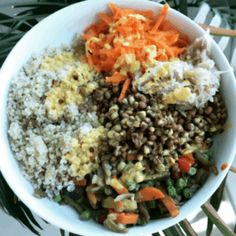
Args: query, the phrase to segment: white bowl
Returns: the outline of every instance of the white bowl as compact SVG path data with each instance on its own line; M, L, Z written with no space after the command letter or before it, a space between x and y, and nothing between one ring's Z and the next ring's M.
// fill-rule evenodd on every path
M87 26L96 19L96 13L107 10L107 3L112 2L110 0L90 0L69 6L53 14L42 21L30 30L17 44L8 56L2 67L0 77L0 93L1 97L0 102L0 145L1 155L0 168L3 175L12 189L16 194L31 210L50 223L71 232L82 235L97 236L116 235L102 226L92 221L86 222L80 221L77 213L71 208L66 206L62 206L47 199L38 199L33 196L33 189L31 185L23 176L10 148L7 132L8 128L7 117L7 100L9 84L12 78L29 58L32 53L38 52L47 47L53 47L58 46L62 43L70 43L75 33L82 33ZM214 145L214 153L215 163L219 170L222 164L226 162L231 166L236 150L236 85L234 76L230 66L225 56L215 42L212 43L212 56L216 62L220 70L229 72L223 74L221 89L228 112L228 130L216 138ZM159 231L175 224L199 208L203 203L207 201L220 184L228 170L220 171L218 176L211 175L203 187L195 194L193 198L183 205L180 210L180 215L175 218L167 218L158 220L154 220L144 226L131 227L126 235L142 235ZM204 31L195 23L185 16L174 10L170 9L168 15L168 19L180 30L188 35L192 39L204 34ZM150 1L140 0L112 0L112 1L120 6L138 9L150 9L157 13L160 9L161 5Z

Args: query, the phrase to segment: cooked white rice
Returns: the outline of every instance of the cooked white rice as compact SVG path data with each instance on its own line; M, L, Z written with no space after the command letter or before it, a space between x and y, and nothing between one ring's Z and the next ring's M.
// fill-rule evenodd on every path
M207 35L200 38L197 38L188 49L186 53L186 61L180 60L179 59L170 61L158 62L154 65L146 70L146 71L143 75L137 74L135 80L139 90L147 94L160 94L163 98L163 102L167 104L176 104L199 107L202 107L209 101L213 102L213 97L219 89L220 83L220 74L217 68L216 68L214 60L211 59L209 55L210 43L207 39Z

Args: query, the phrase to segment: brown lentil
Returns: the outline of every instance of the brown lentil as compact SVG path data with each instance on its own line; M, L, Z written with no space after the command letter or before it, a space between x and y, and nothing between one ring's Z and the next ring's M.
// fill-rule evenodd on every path
M186 111L181 110L173 105L165 106L161 104L157 97L151 97L140 92L133 86L131 87L132 94L128 94L126 99L121 104L116 100L120 91L120 86L108 86L105 84L100 88L96 89L94 93L93 98L99 120L109 130L108 135L108 141L109 147L107 151L108 155L112 156L110 161L114 161L118 158L121 160L126 160L128 151L132 153L137 153L137 159L143 162L148 159L152 167L153 163L157 171L163 171L164 167L160 164L159 160L164 159L167 166L172 161L168 161L169 157L175 158L182 153L182 151L194 145L200 146L203 142L210 144L212 143L212 138L215 133L220 132L227 116L221 97L219 93L214 97L214 103L208 102L205 107L200 109L192 108Z

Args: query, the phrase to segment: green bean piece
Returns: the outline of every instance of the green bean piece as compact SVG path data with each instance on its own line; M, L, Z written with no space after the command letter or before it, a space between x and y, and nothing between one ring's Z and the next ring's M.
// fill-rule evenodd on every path
M174 186L168 186L167 189L168 195L171 197L175 198L177 195L177 194L176 190Z
M62 198L60 194L56 196L55 195L54 200L55 202L59 202L63 199Z
M195 154L196 154L195 156L198 162L204 166L207 167L211 166L210 165L210 163L208 155L205 153L197 151Z
M193 195L193 191L189 188L185 188L183 191L183 196L188 199L190 199Z
M80 204L84 201L84 197L82 196L81 195L78 199L78 200L75 201Z
M147 206L145 202L141 203L138 203L138 207L140 218L141 220L142 218L142 222L143 220L145 224L146 223L150 220L150 216L149 212L147 208Z
M150 209L156 208L156 201L155 200L147 202L147 207Z
M206 169L200 168L197 172L195 177L196 183L201 185L204 184L209 175L209 171L204 170Z
M147 180L149 181L142 182L140 185L141 188L148 186L155 186L155 185L157 181L158 180Z
M168 178L165 183L167 187L168 186L173 186L174 185L174 181L170 178Z
M137 224L138 225L145 225L147 223L141 218L139 218Z
M136 188L136 183L130 180L126 180L126 185L129 191L134 191Z
M159 204L158 207L159 207L160 215L163 216L167 213L167 210L165 206L161 204Z
M148 175L145 177L145 180L152 180L156 183L161 180L163 180L169 177L170 176L170 172L168 171L164 171L166 172L161 172L156 174Z
M182 189L187 186L187 181L183 178L179 178L178 180L177 178L176 185L177 190L178 189Z
M86 221L90 219L92 214L91 215L91 211L90 210L87 210L83 211L80 215L80 219L84 221Z
M156 182L155 180L149 180L146 182L146 186L154 186Z
M81 214L83 211L83 209L80 204L79 204L74 200L72 198L65 194L63 197L64 202L69 205L73 207L77 212Z
M106 209L105 211L103 210L93 210L92 214L92 218L96 221L101 223L100 220L102 215L107 214L105 213Z
M211 160L213 156L213 150L212 149L208 149L206 153L206 154L208 158L208 160Z
M193 193L194 193L198 190L199 186L198 184L193 184L190 188Z
M200 157L204 159L205 161L209 161L209 157L207 153L205 152L200 151L196 151L195 155L197 159L199 157Z
M191 177L192 176L196 174L197 173L197 169L195 167L191 167L188 173Z
M213 174L217 176L219 173L217 167L214 165L213 164L210 168L210 170L211 170Z

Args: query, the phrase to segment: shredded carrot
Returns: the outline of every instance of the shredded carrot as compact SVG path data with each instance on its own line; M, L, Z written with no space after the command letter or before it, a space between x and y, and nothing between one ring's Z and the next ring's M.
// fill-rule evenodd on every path
M162 191L157 188L153 187L146 187L142 188L142 189L138 191L137 197L137 201L139 202L150 201L157 199L161 199L161 198L165 197L165 196Z
M115 72L112 76L108 77L106 77L106 81L107 83L111 83L115 85L117 85L121 82L127 79L126 78L126 77L122 75L118 72Z
M167 209L172 217L176 217L179 213L179 210L174 201L172 198L166 195L165 197L160 199L163 204Z
M159 29L164 31L175 30L174 26L167 20L164 20L161 25Z
M98 15L102 21L106 23L108 26L112 21L112 17L107 15L108 14L102 13L98 13Z
M228 163L223 163L221 166L221 170L223 171L228 167Z
M167 61L173 58L179 57L185 50L189 43L189 39L175 28L166 19L169 9L168 4L165 4L162 8L159 15L156 19L152 11L143 11L119 7L113 3L108 4L111 11L110 15L109 13L98 13L99 21L93 24L86 29L82 37L86 40L86 56L89 64L99 72L105 72L109 75L106 79L106 82L114 85L118 85L124 82L119 99L121 102L125 97L134 73L140 71L145 72L147 68L147 61L151 58L147 50L151 45L156 51L156 57L152 59L159 61ZM136 67L133 66L135 63Z
M121 93L118 99L119 103L120 102L125 98L127 91L129 88L131 81L131 80L127 78L124 83L122 88Z
M76 186L86 186L87 184L87 180L86 179L76 180L75 178L74 182Z
M136 224L139 218L139 215L134 213L117 213L117 220L116 218L117 223L124 224Z
M158 29L166 17L168 12L169 7L170 6L166 3L161 10L161 13L156 22L153 28L152 27L152 31L154 31L158 30Z

